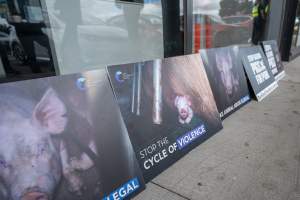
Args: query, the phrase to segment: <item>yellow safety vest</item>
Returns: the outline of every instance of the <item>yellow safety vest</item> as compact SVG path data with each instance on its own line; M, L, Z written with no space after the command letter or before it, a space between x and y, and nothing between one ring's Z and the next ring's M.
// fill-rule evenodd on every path
M270 9L269 3L265 8L265 13L268 14Z
M259 16L259 5L255 5L252 10L252 17L254 18Z

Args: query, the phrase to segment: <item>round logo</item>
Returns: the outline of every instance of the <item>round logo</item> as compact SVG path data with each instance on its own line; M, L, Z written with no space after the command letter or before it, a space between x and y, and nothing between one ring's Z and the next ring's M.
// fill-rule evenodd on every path
M123 76L124 76L122 72L121 71L117 71L115 74L115 78L117 82L121 83L125 82L125 80Z
M80 90L85 90L86 88L86 79L82 77L80 78L78 78L76 82L77 88Z

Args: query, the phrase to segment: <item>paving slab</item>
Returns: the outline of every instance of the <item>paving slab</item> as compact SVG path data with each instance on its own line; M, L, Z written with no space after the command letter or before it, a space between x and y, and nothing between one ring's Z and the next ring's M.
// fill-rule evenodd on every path
M147 189L143 192L138 195L133 199L138 200L143 200L147 199L148 200L188 200L185 198L180 196L180 195L173 191L170 191L150 182L150 183L147 184Z
M284 79L284 80L288 80L293 82L300 83L300 75L299 77L300 71L300 59L299 57L294 60L288 63L285 63L287 74L287 75Z

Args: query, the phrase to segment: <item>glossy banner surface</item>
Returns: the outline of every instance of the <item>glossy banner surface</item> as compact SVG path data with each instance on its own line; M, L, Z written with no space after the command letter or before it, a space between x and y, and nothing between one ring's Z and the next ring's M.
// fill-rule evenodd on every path
M276 82L270 67L262 49L260 46L251 46L253 47L249 47L241 48L240 53L241 58L242 58L245 71L250 82L251 87L258 101L262 100L277 88L278 86L277 82Z
M138 63L119 65L108 67L109 76L118 102L140 165L144 175L145 180L149 181L183 156L192 149L210 137L222 128L220 118L200 55L189 55L187 56L175 57L162 60L157 60Z
M247 84L247 81L242 62L241 58L239 56L239 46L232 46L230 47L221 48L205 50L201 50L201 56L203 60L204 64L212 89L221 118L224 119L238 109L251 100Z
M282 61L281 62L281 57L277 43L275 40L270 40L272 41L266 41L262 42L262 46L268 61L268 63L274 76L276 80L282 79L285 75L284 67Z
M104 199L128 198L145 187L128 134L112 92L105 71L100 70L78 74L33 80L0 85L0 109L2 114L0 120L0 200L11 200L54 199L59 200L100 199L107 197Z

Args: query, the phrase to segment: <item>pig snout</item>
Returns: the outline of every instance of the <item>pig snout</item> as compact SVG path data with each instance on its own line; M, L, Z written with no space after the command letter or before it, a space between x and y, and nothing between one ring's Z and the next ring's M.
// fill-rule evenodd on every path
M20 199L23 200L47 200L49 199L47 194L39 192L30 192L26 194Z
M189 114L187 109L181 109L180 112L181 119L182 118L184 119L187 118Z
M230 73L224 74L224 72L221 76L222 81L225 88L227 94L230 95L233 93L233 79L231 74Z
M16 172L17 176L14 182L12 182L11 191L12 199L15 200L45 200L52 199L50 198L58 182L58 174L52 174L56 172L51 172L50 169L45 169L49 171L48 173L45 173L43 169L41 171L37 168L36 168L32 170L26 169L21 172Z

